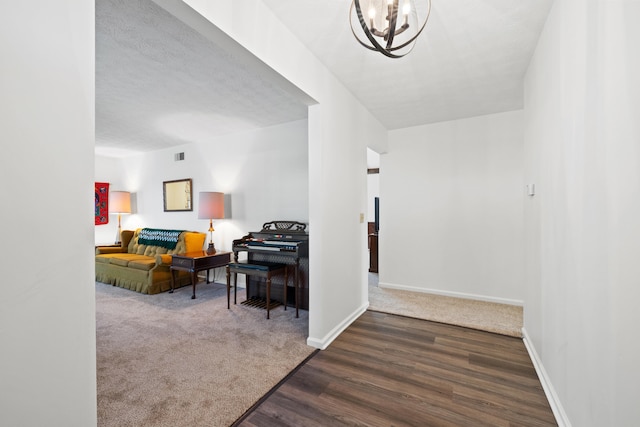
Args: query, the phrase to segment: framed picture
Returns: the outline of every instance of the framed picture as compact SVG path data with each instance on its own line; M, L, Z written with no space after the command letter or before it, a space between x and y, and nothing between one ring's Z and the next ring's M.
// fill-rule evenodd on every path
M164 211L166 212L183 211L192 211L193 209L192 179L181 179L183 180L163 181L163 189Z

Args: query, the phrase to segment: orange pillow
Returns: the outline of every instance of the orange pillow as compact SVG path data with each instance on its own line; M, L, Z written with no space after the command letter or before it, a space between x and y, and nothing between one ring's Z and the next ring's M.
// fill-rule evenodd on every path
M185 248L186 252L191 252L198 251L202 250L206 237L206 235L202 233L191 232L187 232L184 237L185 241Z

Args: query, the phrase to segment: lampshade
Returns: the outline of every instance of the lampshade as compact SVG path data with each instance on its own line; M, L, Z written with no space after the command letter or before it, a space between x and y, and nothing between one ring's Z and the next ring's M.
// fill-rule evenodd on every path
M120 191L111 191L109 197L109 205L108 209L110 213L116 213L120 214L131 213L131 201L130 192Z
M224 193L218 192L199 192L199 198L198 219L224 219Z

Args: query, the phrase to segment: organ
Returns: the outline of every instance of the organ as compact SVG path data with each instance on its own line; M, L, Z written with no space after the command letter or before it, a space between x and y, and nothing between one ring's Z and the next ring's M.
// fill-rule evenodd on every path
M303 309L308 309L308 234L306 230L307 224L295 221L271 221L263 224L261 231L250 232L240 239L233 240L232 248L235 262L238 262L239 253L246 253L248 264L253 261L281 263L289 265L289 276L293 279L288 281L288 286L291 291L287 292L288 305L298 305ZM259 281L247 277L247 300L265 298L265 292ZM284 292L274 292L282 287L274 287L271 298L283 302ZM297 293L298 301L294 299ZM298 293L294 292L297 287Z

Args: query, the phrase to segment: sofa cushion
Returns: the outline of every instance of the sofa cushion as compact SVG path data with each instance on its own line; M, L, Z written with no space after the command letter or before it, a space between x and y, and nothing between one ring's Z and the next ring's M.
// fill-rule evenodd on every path
M198 233L186 232L184 237L185 245L186 252L190 252L199 251L203 249L204 242L206 238L206 235L202 233Z
M140 255L125 253L113 253L111 254L105 254L95 255L96 262L107 263L112 263L118 265L122 265L126 266L130 260L140 256Z
M147 257L143 255L131 254L112 254L115 255L110 258L110 263L115 265L122 266L126 267L132 261L145 261L150 260L155 263L155 259Z
M100 263L104 263L108 264L113 256L117 254L98 254L100 255L96 255L95 260Z
M129 261L128 266L130 268L136 269L139 270L151 270L156 264L155 259L151 258L149 259L142 259Z
M115 265L124 266L126 267L128 265L129 261L129 259L123 258L112 258L110 262Z

